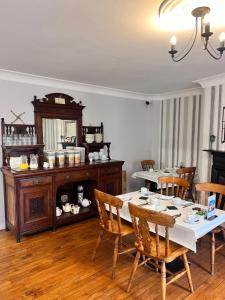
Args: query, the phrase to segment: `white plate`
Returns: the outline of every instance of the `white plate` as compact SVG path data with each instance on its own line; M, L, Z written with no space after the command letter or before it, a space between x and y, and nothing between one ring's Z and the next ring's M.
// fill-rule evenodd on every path
M159 198L161 200L169 200L174 198L174 196L172 196L160 195Z
M198 218L194 219L196 220L190 221L185 218L183 221L186 223L191 224L191 225L195 224L199 222L199 219Z

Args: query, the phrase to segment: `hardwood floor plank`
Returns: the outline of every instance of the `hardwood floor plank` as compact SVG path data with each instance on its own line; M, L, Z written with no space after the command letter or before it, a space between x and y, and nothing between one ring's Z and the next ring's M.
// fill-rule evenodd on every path
M55 232L50 231L26 237L19 244L15 243L14 238L10 232L0 231L0 300L28 300L32 299L45 300L66 300L81 299L95 300L99 299L108 300L133 300L160 299L161 294L160 283L160 274L153 271L146 267L140 267L136 272L130 294L126 292L128 281L134 258L133 256L124 255L120 256L118 261L116 279L111 280L112 254L112 248L107 242L102 243L97 253L95 261L91 261L91 256L98 234L98 220L93 219L60 228ZM183 299L192 300L210 299L225 300L225 251L221 248L221 253L216 255L216 276L212 276L205 270L209 270L209 254L210 248L209 237L205 237L197 254L190 253L189 258L193 261L190 265L195 292L190 294L187 280L185 276L167 288L167 300Z

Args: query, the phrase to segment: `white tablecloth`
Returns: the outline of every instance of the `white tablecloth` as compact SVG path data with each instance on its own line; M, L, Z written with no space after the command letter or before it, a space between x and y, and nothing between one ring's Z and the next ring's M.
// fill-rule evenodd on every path
M223 224L225 226L225 211L220 210L216 208L216 213L217 217L210 221L200 218L198 222L194 224L189 224L184 221L187 215L191 213L193 207L199 207L204 208L204 206L199 204L194 204L187 207L182 206L190 202L182 200L182 205L175 205L179 209L175 210L168 210L161 212L173 215L181 213L181 217L176 218L176 222L173 228L169 229L169 236L171 240L190 249L196 252L196 244L197 240L218 226ZM129 212L128 206L128 202L138 205L145 203L147 201L139 199L142 196L140 192L134 192L116 196L123 200L124 203L120 213L121 218L131 222L131 218ZM168 200L160 200L159 198L159 203L162 208L166 209L166 205L174 205L172 202L172 199ZM151 193L148 198L160 197L162 195ZM159 231L160 235L164 236L164 229L162 226ZM145 205L141 207L153 209L151 205ZM150 225L150 230L154 232L154 227Z
M160 187L158 183L158 178L162 176L171 176L178 177L179 175L177 174L175 169L168 169L169 173L165 173L164 170L156 170L149 172L151 171L140 171L136 172L131 175L132 178L140 178L144 179L157 183L157 188L161 188Z

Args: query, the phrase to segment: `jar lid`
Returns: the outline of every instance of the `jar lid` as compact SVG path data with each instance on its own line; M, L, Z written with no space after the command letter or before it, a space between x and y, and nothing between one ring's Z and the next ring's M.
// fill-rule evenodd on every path
M67 153L74 154L75 152L75 150L66 149L65 153L66 152Z
M44 152L48 155L55 155L55 151L48 151L48 150Z
M64 155L64 151L62 150L57 150L56 153L56 155Z

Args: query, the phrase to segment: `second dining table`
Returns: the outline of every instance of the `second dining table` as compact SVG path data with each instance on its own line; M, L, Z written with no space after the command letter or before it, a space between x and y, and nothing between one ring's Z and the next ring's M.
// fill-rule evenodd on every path
M155 183L156 187L155 189L159 189L160 187L159 183L158 182L158 178L162 176L168 176L179 177L179 176L176 172L176 168L167 168L163 169L159 169L153 170L154 169L147 171L139 171L135 172L130 176L135 179L135 178L139 178L147 180L153 183Z
M225 227L225 211L218 209L215 210L216 217L212 220L208 220L203 218L199 216L195 221L191 223L187 222L187 216L193 213L193 207L204 209L206 209L205 205L197 204L183 200L179 201L179 204L176 204L173 197L150 192L144 195L140 191L136 191L116 196L121 199L124 203L122 208L120 211L120 217L126 221L131 222L131 216L130 218L128 203L132 203L136 205L144 207L145 209L149 209L162 212L161 213L172 215L176 220L174 227L169 230L170 241L171 240L179 244L184 246L193 251L196 252L196 246L197 240L205 235L218 226L221 225ZM166 233L159 227L159 233L162 237ZM150 231L154 232L155 228L150 222ZM174 205L175 209L169 209L167 208Z

